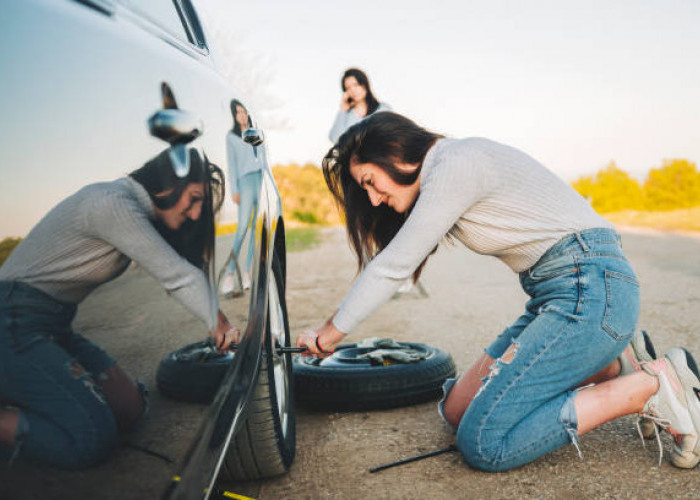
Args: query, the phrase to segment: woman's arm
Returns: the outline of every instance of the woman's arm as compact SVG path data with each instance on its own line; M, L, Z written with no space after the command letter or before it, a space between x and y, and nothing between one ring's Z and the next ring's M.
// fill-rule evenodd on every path
M239 193L238 181L240 177L239 172L239 161L237 153L236 140L237 136L231 132L229 132L226 137L226 145L229 180L229 188L234 201L234 202L238 204L240 200ZM236 197L238 197L238 201L236 201Z
M317 330L307 330L300 333L297 338L297 347L307 347L308 351L306 354L321 354L334 352L337 347L342 341L345 338L346 334L337 329L333 323L333 315Z
M387 247L382 251L365 267L342 302L333 320L334 326L341 332L349 333L383 303L390 299L402 283L411 277L414 271L442 240L460 218L484 193L484 171L486 163L480 159L473 158L468 150L459 154L452 154L437 161L422 175L420 194L412 211L402 227Z
M347 112L339 110L336 116L333 124L329 133L329 139L335 144L344 131L348 128L347 125Z
M140 206L136 200L124 194L114 194L93 200L86 214L88 231L113 246L120 252L136 262L163 285L169 293L192 313L204 321L210 331L218 326L218 299L205 274L182 257L169 245L155 229L144 208Z

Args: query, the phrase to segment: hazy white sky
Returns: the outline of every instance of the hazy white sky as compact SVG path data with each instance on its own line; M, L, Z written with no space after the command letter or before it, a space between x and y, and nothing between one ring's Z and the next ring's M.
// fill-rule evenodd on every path
M211 24L233 30L239 39L239 49L259 57L262 65L273 70L268 89L283 104L278 111L290 120L287 130L266 130L272 163L319 161L330 145L327 135L340 101L339 78L346 67L357 66L367 71L376 97L428 128L452 136L484 136L524 149L567 180L596 171L612 160L639 178L666 158L686 158L698 163L700 154L700 3L696 0L630 1L601 0L585 1L552 0L516 1L424 0L335 2L327 0L240 2L225 0L199 0L199 12Z

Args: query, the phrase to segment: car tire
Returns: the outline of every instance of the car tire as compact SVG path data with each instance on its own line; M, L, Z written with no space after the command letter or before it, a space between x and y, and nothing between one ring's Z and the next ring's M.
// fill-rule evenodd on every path
M361 348L354 344L344 344L339 346L334 354L324 359L300 356L294 360L294 377L297 402L313 410L332 411L344 411L386 409L421 403L439 398L442 393L442 385L446 378L454 377L456 372L454 363L450 355L437 348L422 344L399 342L402 346L418 350L426 354L426 358L414 363L400 363L384 366L371 364L369 360L357 357L374 348Z
M208 404L212 401L233 358L233 353L221 354L206 340L187 345L172 352L162 359L156 373L156 381L159 391L166 396L183 401Z
M277 348L290 346L290 337L285 299L285 279L279 258L274 253L268 298L268 319L264 342L264 350L257 382L248 408L246 421L231 443L222 464L219 478L225 480L254 480L279 475L288 471L294 459L296 443L294 392L291 352L279 353Z

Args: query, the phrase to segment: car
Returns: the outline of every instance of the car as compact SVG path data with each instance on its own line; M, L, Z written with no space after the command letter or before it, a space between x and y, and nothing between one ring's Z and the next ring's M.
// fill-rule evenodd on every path
M166 148L172 151L173 168L187 168L178 158L187 147L195 147L226 172L225 135L231 127L231 100L246 101L217 70L214 47L191 0L21 0L4 5L0 23L0 109L4 110L0 135L0 167L3 179L0 200L0 238L24 235L54 205L86 184L115 179L137 168ZM252 479L285 472L293 462L295 443L294 406L289 329L285 301L285 230L280 197L269 165L265 165L255 228L250 233L255 250L249 299L226 302L227 315L244 319L242 337L223 382L197 431L188 436L189 452L179 459L176 476L153 481L167 486L167 498L207 497L220 479ZM173 306L173 318L182 316L173 301L150 290L157 288L134 269L121 285L131 287L126 294L110 283L86 308L96 312L109 308L118 311L124 322L135 324L134 311L119 303L133 297L149 297ZM151 353L162 355L188 332L172 333L183 320L149 334L164 340L162 348ZM255 126L247 131L245 141L265 148L262 131ZM122 348L133 359L142 354L137 345ZM234 214L231 201L226 201L223 224ZM219 241L219 265L231 245ZM192 333L192 341L207 337L205 328ZM152 369L154 373L159 360L151 355ZM172 406L177 411L189 411L183 406ZM89 317L81 323L96 325ZM33 485L24 483L24 493Z

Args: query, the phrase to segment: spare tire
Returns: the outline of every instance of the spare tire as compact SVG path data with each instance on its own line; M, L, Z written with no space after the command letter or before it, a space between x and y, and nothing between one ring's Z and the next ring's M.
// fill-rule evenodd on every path
M456 372L454 363L450 355L439 349L423 344L399 342L401 346L423 352L427 356L418 362L383 365L373 365L369 359L359 357L375 348L370 347L359 347L355 344L344 344L339 346L334 354L324 359L306 356L298 356L294 362L295 393L297 402L313 410L347 411L395 408L425 402L439 398L442 393L441 387L446 378L454 377Z
M159 391L165 395L182 401L201 403L210 403L213 399L227 370L232 362L234 354L230 352L221 355L207 340L187 345L172 352L162 359L156 372L156 381Z

